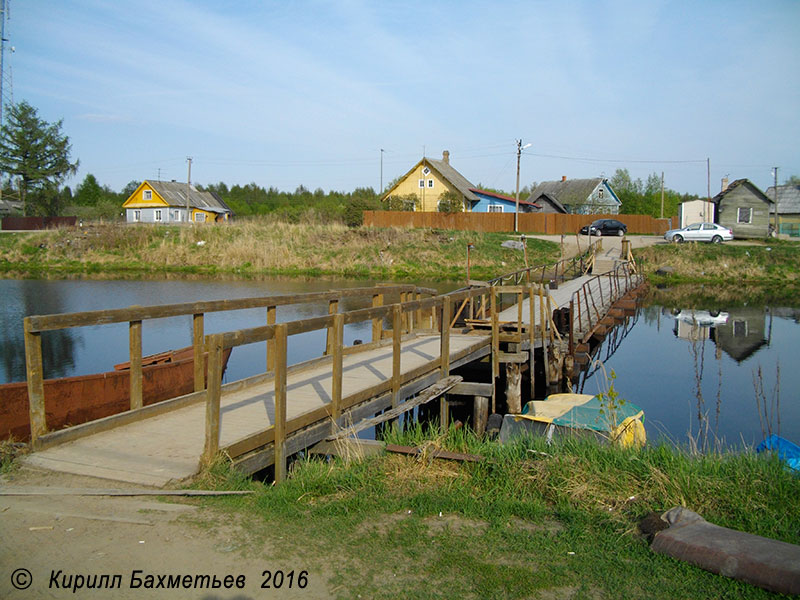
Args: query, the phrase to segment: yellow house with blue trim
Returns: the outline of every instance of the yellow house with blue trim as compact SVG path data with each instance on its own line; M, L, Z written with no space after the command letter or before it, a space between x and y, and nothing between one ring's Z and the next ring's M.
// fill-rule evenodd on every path
M177 182L158 182L144 180L123 204L126 214L126 222L158 223L169 224L192 222L226 222L233 216L233 212L218 195L212 192L202 191L189 184Z
M427 212L439 212L439 202L442 195L449 191L454 193L462 198L464 212L469 211L473 205L480 200L472 190L475 186L449 164L449 151L444 150L442 160L424 157L392 186L380 200L386 201L392 198L400 198L404 201L414 197L415 203L408 202L407 210L413 210Z

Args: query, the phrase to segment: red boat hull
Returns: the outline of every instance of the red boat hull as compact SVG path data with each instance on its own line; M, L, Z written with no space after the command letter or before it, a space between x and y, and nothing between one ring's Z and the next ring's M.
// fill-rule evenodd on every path
M47 429L51 431L87 422L123 412L130 409L130 371L122 369L97 374L45 380L44 389ZM194 392L194 362L192 348L170 352L170 362L154 362L143 356L142 381L143 404L147 405ZM12 439L16 441L28 441L30 437L30 424L27 382L0 384L0 439ZM231 352L228 348L223 355L223 373Z

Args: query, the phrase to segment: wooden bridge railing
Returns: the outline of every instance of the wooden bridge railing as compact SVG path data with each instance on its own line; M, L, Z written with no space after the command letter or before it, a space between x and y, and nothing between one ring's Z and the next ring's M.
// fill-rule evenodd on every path
M257 308L266 308L266 323L275 323L277 307L328 301L331 307L337 306L341 300L348 298L371 297L374 305L382 304L386 294L399 294L403 297L437 294L435 290L410 285L390 285L310 293L162 305L47 315L27 316L23 321L32 445L36 448L38 439L47 432L45 405L41 333L45 331L128 322L129 327L130 393L130 409L142 408L142 324L144 320L192 315L192 342L194 353L194 388L197 393L205 389L204 346L204 317L206 313ZM268 369L271 353L268 347L267 354ZM380 327L373 322L373 331Z
M585 282L582 287L573 293L570 302L569 352L573 353L575 344L574 339L575 333L584 337L606 316L608 308L615 302L629 291L639 286L644 281L644 277L635 271L631 263L625 262L616 265L613 270L596 276Z
M402 386L431 371L440 370L442 378L448 376L450 367L450 331L455 320L453 316L454 305L467 302L476 297L491 297L497 291L493 288L475 288L438 296L404 301L388 305L377 303L373 307L302 320L275 324L206 336L205 344L209 355L209 384L206 393L206 428L203 458L210 461L220 449L220 424L221 386L219 374L221 370L224 350L252 343L271 342L274 354L271 360L275 403L274 423L262 431L236 441L223 449L230 457L235 458L272 443L274 448L275 477L278 482L285 476L285 445L287 436L311 424L330 418L336 421L349 408L385 393L391 393L392 408L401 402L399 395ZM288 340L290 336L317 330L328 330L327 354L315 363L331 362L331 403L292 419L287 420L287 374L293 370L287 363ZM372 343L348 347L343 342L344 325L368 321L381 325L385 320L391 323L392 375L386 381L347 397L342 396L343 359L345 355L389 344L380 341L385 332L376 333ZM438 358L408 373L402 374L400 361L402 341L419 333L435 331L440 334L440 354ZM445 425L447 416L447 400L442 400L440 407L441 420Z

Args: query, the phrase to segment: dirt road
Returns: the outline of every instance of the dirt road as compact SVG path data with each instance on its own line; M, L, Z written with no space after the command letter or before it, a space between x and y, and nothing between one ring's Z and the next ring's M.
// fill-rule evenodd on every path
M244 523L237 523L223 513L199 507L184 499L163 500L156 497L50 496L0 496L0 599L52 598L232 598L330 598L336 591L328 588L329 575L324 572L321 560L291 558L281 547L280 531L265 535L263 526L257 531ZM121 483L27 469L0 478L0 490L13 486L47 487L54 490L66 488L122 488ZM146 584L169 583L168 576L189 576L191 587L147 589ZM264 570L272 573L271 588L261 589L267 577ZM280 589L275 588L277 571L282 571ZM118 586L108 589L115 575L120 575ZM108 583L100 589L88 589L89 584ZM229 574L231 587L225 588L225 579ZM213 590L214 575L221 586ZM293 584L289 587L289 573L293 571ZM211 577L206 587L204 575ZM299 577L305 569L306 578Z

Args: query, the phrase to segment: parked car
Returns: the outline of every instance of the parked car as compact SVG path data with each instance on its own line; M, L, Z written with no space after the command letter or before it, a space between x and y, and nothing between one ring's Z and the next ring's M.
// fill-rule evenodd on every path
M701 241L715 243L719 243L735 239L731 230L718 224L712 223L695 223L680 229L669 230L665 233L664 238L671 242L681 243L685 241Z
M598 236L609 235L617 235L621 237L627 233L627 226L623 223L614 219L599 219L581 228L579 233L586 235L594 235Z

